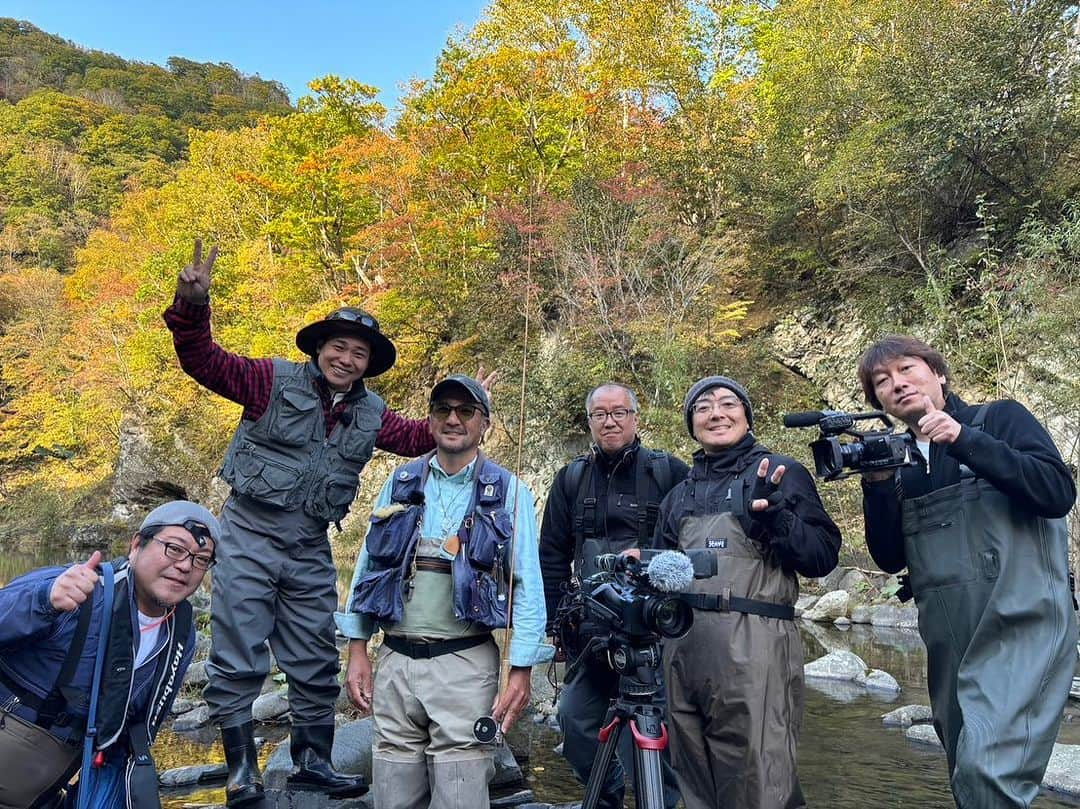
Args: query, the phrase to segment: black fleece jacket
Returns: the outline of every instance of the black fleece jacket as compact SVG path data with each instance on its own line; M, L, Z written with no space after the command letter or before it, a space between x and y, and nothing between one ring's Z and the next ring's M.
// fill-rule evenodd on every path
M794 458L773 453L757 442L753 434L748 434L742 441L720 453L710 455L701 450L694 454L694 463L687 481L672 489L661 505L659 518L653 540L654 547L662 549L678 549L680 521L691 512L690 484L707 486L708 505L719 510L726 497L731 481L744 471L750 478L741 526L746 534L767 544L776 562L784 571L810 577L824 576L836 566L841 542L840 531L824 509L811 474ZM750 496L757 467L763 457L769 459L769 475L781 464L787 468L779 484L782 500L764 512L750 512Z
M955 393L946 397L945 410L963 425L956 441L951 444L930 444L929 468L922 458L918 466L904 468L890 479L874 482L863 480L863 504L867 545L872 557L882 570L893 573L906 567L902 526L902 499L921 496L960 482L961 462L1035 517L1058 518L1067 515L1076 498L1076 485L1070 472L1046 430L1024 406L1013 400L1000 400L989 403L982 430L970 427L980 406L965 404Z

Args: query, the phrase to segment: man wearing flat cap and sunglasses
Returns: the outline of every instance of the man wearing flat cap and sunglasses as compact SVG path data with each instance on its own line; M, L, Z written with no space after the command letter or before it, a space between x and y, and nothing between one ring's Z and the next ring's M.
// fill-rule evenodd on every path
M102 553L96 550L85 563L35 570L0 588L0 763L0 808L53 805L81 764L79 753L86 735L99 652L103 648L96 706L93 778L80 778L80 788L91 782L91 804L98 807L155 806L158 800L157 775L148 749L177 695L195 649L193 610L187 601L214 562L221 531L218 520L203 507L188 501L173 501L151 511L131 539L127 556L112 562L110 579L102 565ZM106 614L106 585L112 588L112 609Z
M224 534L213 582L212 643L205 694L213 720L220 726L229 770L226 792L229 809L258 805L265 797L256 755L251 708L270 670L266 641L287 678L292 719L291 752L297 771L288 779L289 788L324 792L334 798L359 796L368 790L362 776L339 773L331 764L339 658L335 643L336 573L327 534L328 526L344 518L357 492L359 476L375 447L412 458L435 447L426 420L408 420L393 412L363 382L392 368L396 358L395 345L380 332L376 319L359 309L344 307L298 331L296 345L311 358L306 362L247 358L225 351L211 339L209 289L216 248L203 261L201 241L196 240L193 261L178 276L175 300L164 314L182 369L203 386L243 406L243 413L219 473L233 490L220 513Z

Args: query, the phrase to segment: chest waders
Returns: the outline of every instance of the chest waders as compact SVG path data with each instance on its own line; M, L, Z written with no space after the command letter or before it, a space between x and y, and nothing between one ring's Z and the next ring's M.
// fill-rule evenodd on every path
M763 545L748 538L739 523L746 504L746 480L735 476L727 486L725 500L710 509L706 481L691 481L693 512L681 519L678 548L712 550L717 556L717 575L694 582L689 600L695 607L694 624L686 637L665 642L664 654L672 735L672 757L686 809L794 809L805 806L796 771L796 753L803 711L803 647L793 620L798 581L768 561ZM739 472L751 477L757 466Z
M910 581L919 612L919 630L927 648L928 686L936 730L946 749L953 793L960 809L992 809L1029 806L1037 794L1057 732L1071 682L1076 654L1076 627L1068 582L1066 521L1035 518L986 481L967 476L958 484L903 502L902 523Z

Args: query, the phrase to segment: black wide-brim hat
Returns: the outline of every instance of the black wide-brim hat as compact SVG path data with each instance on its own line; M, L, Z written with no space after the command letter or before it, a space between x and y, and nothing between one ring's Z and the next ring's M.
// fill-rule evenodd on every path
M360 309L351 307L343 307L327 315L325 319L305 326L296 334L296 343L300 350L312 357L316 357L319 345L334 336L341 335L357 337L368 342L372 350L363 378L378 376L391 368L396 361L396 349L392 342L380 332L377 320L369 314Z

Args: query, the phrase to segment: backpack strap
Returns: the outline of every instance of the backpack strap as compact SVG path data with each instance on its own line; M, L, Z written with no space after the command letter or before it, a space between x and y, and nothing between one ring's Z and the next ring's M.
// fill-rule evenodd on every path
M574 560L580 560L583 545L587 537L595 536L595 518L597 501L593 491L592 464L590 455L582 455L572 460L567 467L564 477L564 490L573 500L573 505L571 525L574 543Z
M670 457L667 453L657 450L650 450L640 447L637 454L635 473L636 479L636 496L638 507L637 521L638 525L638 548L648 547L659 515L660 502L672 486L672 477ZM654 490L649 484L650 479L655 483L656 499L649 499Z

